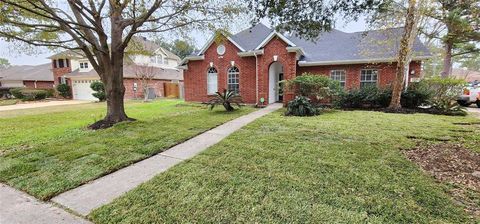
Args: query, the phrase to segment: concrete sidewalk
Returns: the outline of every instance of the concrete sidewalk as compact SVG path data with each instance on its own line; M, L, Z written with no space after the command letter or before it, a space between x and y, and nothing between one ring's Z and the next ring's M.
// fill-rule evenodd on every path
M62 193L51 200L66 207L82 215L87 215L94 209L111 202L116 198L165 171L184 160L189 159L213 145L219 142L234 132L253 121L282 107L282 104L273 104L265 108L233 120L195 137L166 151L105 176L72 190Z
M474 116L480 119L480 108L474 107L467 107L467 111Z
M55 206L50 203L41 202L31 196L3 184L0 184L0 224L33 224L31 223L39 224L74 224L78 223L82 224L91 223L83 219L67 212L62 209Z
M91 101L70 100L67 100L63 101L57 101L39 102L25 103L21 103L13 105L4 106L0 106L0 112L3 111L17 110L24 109L28 109L46 107L52 106L73 105L89 103L91 103Z

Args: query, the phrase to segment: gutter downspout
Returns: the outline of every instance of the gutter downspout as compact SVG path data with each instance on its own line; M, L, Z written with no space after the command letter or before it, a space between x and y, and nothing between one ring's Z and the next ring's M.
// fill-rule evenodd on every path
M255 51L254 53L256 65L255 69L256 83L256 104L258 107L258 100L259 102L258 95L259 97L258 88L258 59L257 54Z

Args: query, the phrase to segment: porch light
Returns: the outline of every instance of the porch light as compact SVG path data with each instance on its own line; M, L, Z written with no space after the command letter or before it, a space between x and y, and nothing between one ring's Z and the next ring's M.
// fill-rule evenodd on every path
M278 59L278 55L274 55L273 58L274 61L276 62Z
M232 67L235 66L235 61L232 61L230 62Z
M210 67L213 67L213 62L211 62L209 63Z

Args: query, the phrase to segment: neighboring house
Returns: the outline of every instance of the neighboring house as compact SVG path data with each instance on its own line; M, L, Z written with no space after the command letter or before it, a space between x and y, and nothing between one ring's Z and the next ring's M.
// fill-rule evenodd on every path
M452 76L457 78L462 79L466 81L471 83L476 81L477 83L480 82L480 71L475 71L464 69L459 68L456 68L452 69Z
M52 72L50 68L50 64L48 62L47 64L37 65L18 65L12 66L6 69L0 70L0 87L5 88L19 87L38 88L44 89L53 88L54 83L53 78Z
M183 71L177 68L181 58L151 41L149 41L145 38L134 38L131 43L136 46L136 50L126 56L124 67L124 85L126 89L125 98L129 99L136 98L143 98L143 93L141 83L136 74L140 67L151 67L150 71L154 73L152 79L148 84L149 92L154 92L157 97L164 97L164 83L174 83L183 82ZM73 99L80 100L95 100L96 98L92 96L93 91L90 87L91 82L100 81L100 78L87 59L82 53L69 50L48 57L52 60L51 64L55 85L62 83L71 86Z
M286 102L294 97L290 92L284 97L277 82L286 79L291 79L305 72L327 75L341 83L346 89L359 88L370 85L385 86L393 81L396 69L396 54L402 29L391 29L383 31L374 31L351 33L347 33L336 30L322 34L317 41L305 40L295 36L283 35L271 29L260 23L253 27L232 36L226 37L224 41L220 43L210 39L202 50L185 58L179 67L184 69L185 97L186 101L196 101L203 102L208 100L209 95L213 95L217 90L228 89L235 91L242 96L244 102L251 104L261 103L262 99L266 103L272 103L280 101ZM409 81L420 79L422 60L430 57L429 50L417 39L414 44L414 54L409 73Z

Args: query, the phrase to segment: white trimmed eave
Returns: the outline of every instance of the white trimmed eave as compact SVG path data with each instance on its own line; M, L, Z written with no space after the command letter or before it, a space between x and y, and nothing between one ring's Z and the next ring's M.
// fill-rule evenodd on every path
M175 67L179 69L184 69L184 70L188 69L188 66L187 65L189 61L197 61L204 60L205 58L205 56L203 55L199 56L188 56L184 58L181 62L179 66Z
M296 57L298 61L299 60L301 56L305 55L305 52L302 47L287 47L286 50L287 48L287 52L292 52L296 53Z
M264 54L264 50L262 49L260 50L247 51L243 52L238 52L237 55L241 57L248 57L258 55L262 55Z
M269 42L273 39L273 37L277 36L285 42L292 47L296 47L296 45L291 41L283 35L282 34L275 31L272 31L255 49L256 50L258 50L263 47Z
M336 65L357 64L361 64L382 63L386 63L395 62L398 60L395 58L373 58L371 59L347 60L327 61L314 61L310 62L304 61L299 61L298 64L301 67L315 66L332 65ZM418 56L412 58L412 61L423 60L429 59L433 57L431 56Z
M212 35L204 46L197 55L203 55L206 51L211 45L214 41L214 35ZM230 37L228 36L225 37L239 49L242 51L246 51L241 46Z

